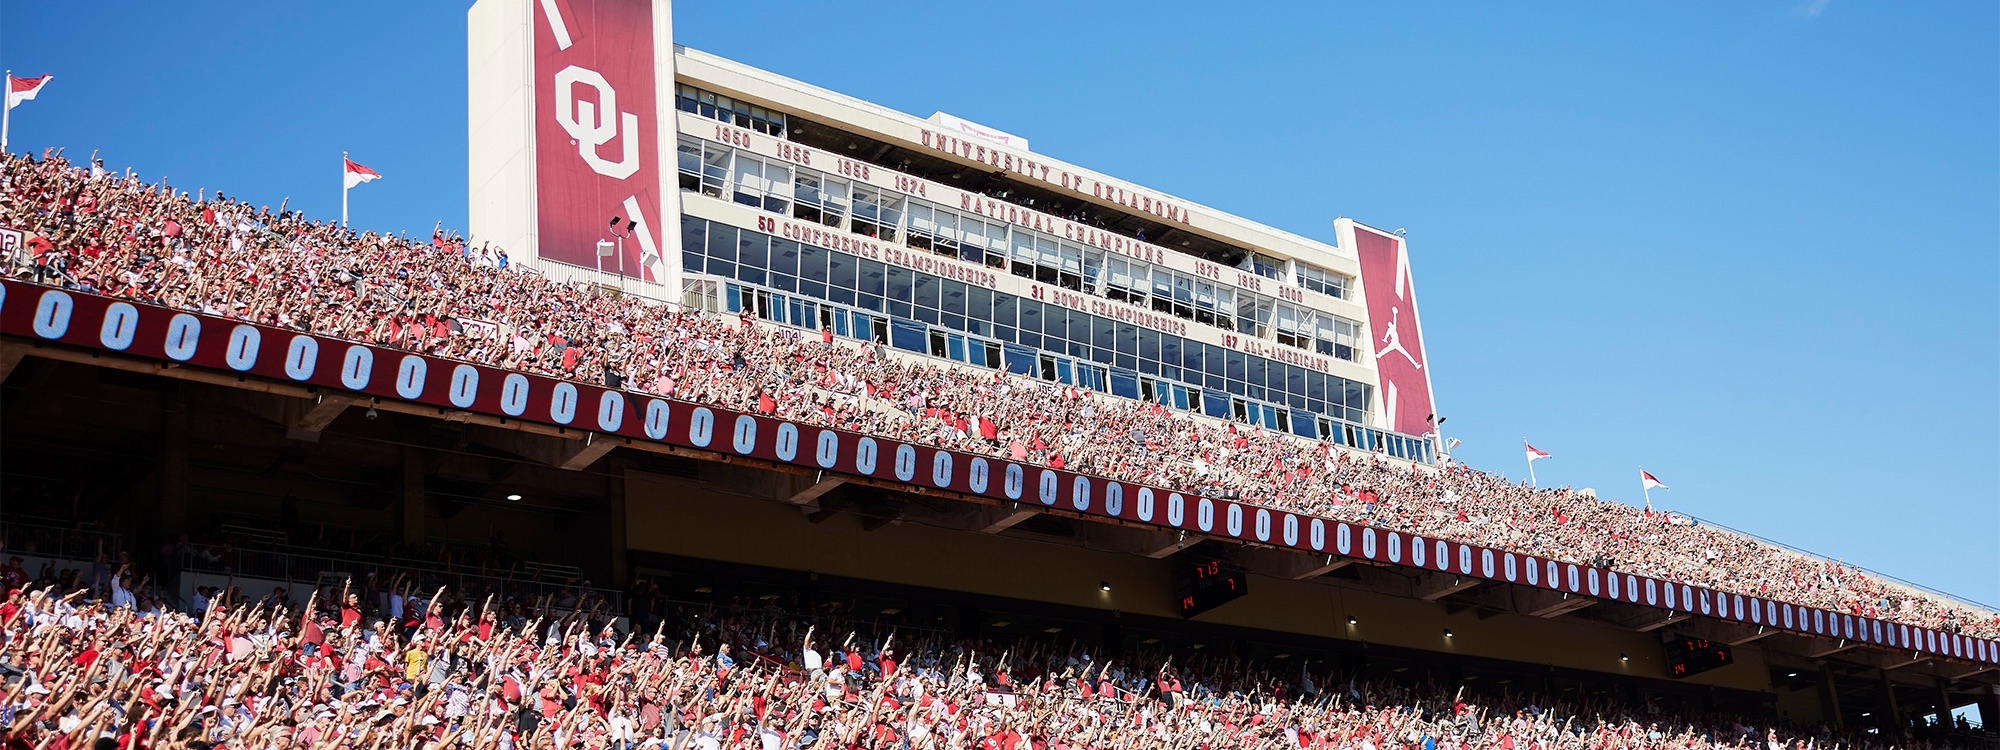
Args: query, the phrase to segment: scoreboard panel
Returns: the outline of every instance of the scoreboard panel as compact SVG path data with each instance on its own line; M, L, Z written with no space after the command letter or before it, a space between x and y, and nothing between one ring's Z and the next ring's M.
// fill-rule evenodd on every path
M1733 653L1728 645L1711 641L1707 639L1678 636L1667 641L1664 647L1669 676L1676 678L1683 678L1733 664Z
M1175 570L1178 605L1183 618L1191 618L1239 598L1247 593L1247 577L1241 569L1218 560L1211 559L1184 563Z

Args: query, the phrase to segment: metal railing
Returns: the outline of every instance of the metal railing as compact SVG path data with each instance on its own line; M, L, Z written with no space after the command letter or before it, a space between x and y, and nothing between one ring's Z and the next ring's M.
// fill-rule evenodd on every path
M5 553L61 558L86 561L95 559L101 541L104 554L114 560L123 549L123 534L79 527L75 524L64 524L57 520L16 516L0 522L0 544L4 544Z
M417 588L430 591L439 586L466 592L500 591L518 598L556 597L557 602L589 592L607 601L614 612L624 613L622 591L582 586L580 580L557 580L535 579L531 569L520 575L501 575L492 571L438 564L419 560L306 548L276 549L227 549L213 555L196 553L186 564L189 571L304 584L333 583L348 579L360 582L373 576L379 585L385 585L398 574L410 574Z

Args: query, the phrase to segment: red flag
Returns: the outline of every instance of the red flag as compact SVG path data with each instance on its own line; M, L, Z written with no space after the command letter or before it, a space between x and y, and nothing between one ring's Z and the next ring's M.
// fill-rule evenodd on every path
M348 188L380 178L380 174L373 170L344 157L345 170L344 187Z
M1524 444L1527 460L1531 462L1538 459L1551 457L1551 454L1535 448L1524 440Z
M1643 489L1659 488L1665 490L1670 490L1670 488L1650 473L1642 469L1642 485Z
M52 79L52 75L44 74L34 78L28 78L8 76L8 88L6 106L9 110L24 101L35 99L41 89Z

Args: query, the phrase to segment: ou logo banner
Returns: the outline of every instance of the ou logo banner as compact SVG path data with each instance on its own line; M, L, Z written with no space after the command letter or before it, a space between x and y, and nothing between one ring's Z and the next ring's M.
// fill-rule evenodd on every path
M639 123L636 114L617 112L616 91L599 72L571 64L554 76L556 117L563 130L575 139L580 157L598 174L616 179L627 179L639 169ZM597 148L620 138L621 129L624 135L622 139L622 158L615 162L602 159ZM595 90L596 103L576 98L575 89L580 84Z

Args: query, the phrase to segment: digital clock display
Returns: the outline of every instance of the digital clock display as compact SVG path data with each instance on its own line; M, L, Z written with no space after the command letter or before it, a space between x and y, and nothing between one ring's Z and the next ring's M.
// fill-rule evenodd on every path
M1669 675L1675 678L1683 678L1732 664L1734 655L1728 645L1700 638L1682 637L1671 638L1664 646Z
M1176 588L1180 612L1184 618L1191 618L1239 598L1247 593L1247 578L1241 569L1225 564L1217 559L1185 563L1176 568Z

